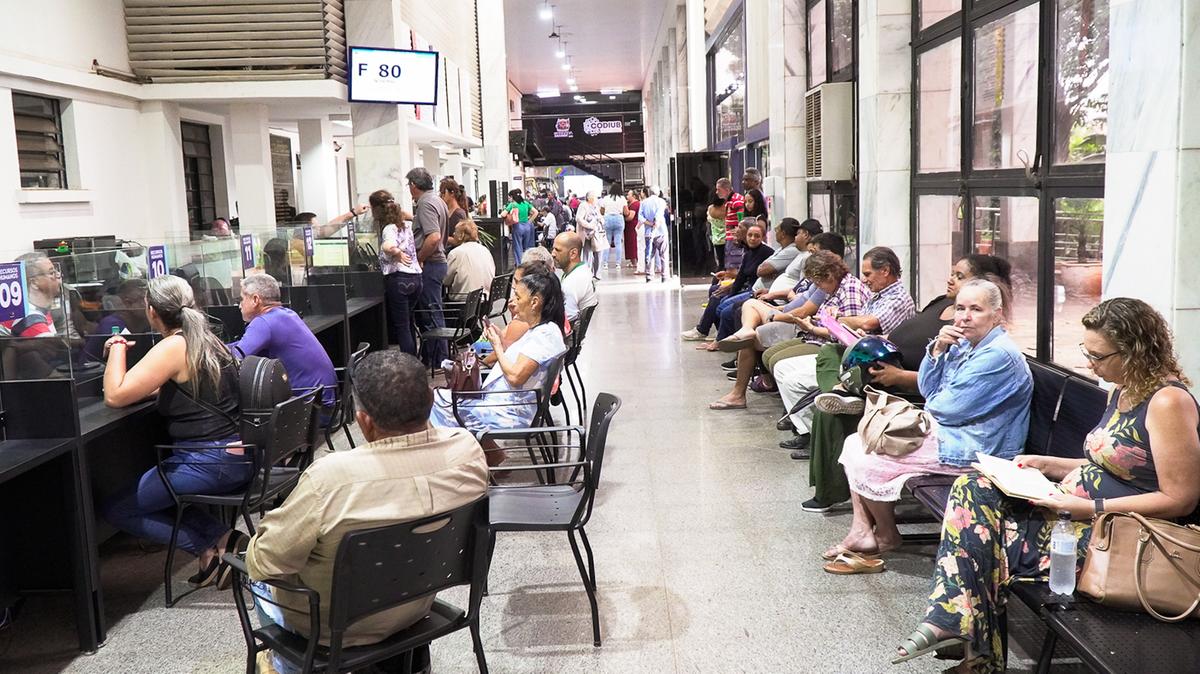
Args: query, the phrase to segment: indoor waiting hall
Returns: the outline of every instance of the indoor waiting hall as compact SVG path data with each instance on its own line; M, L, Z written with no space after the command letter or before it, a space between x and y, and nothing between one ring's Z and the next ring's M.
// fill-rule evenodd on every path
M1200 0L447 0L49 0L7 3L0 73L0 234L0 608L0 672L444 673L449 672L1200 672L1200 342L1200 293L1186 270L1200 248L1191 219L1200 172Z

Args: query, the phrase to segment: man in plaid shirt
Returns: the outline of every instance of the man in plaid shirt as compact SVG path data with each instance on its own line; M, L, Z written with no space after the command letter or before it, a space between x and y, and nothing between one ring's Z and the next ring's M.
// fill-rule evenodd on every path
M884 247L876 247L864 254L862 279L872 294L862 315L846 318L842 321L847 327L871 334L888 334L902 322L916 314L914 300L900 281L901 269L899 259L891 249Z

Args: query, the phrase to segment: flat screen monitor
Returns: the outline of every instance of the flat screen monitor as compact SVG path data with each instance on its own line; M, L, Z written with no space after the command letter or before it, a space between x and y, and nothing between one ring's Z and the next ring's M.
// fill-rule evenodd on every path
M318 239L314 242L313 266L347 266L349 262L348 242L344 239Z
M437 105L438 91L439 52L350 46L348 50L349 70L349 102L429 105Z

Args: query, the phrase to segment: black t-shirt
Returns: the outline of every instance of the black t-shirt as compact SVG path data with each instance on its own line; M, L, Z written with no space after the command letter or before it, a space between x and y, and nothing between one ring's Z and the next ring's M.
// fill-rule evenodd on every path
M933 300L920 312L900 324L888 335L888 339L900 350L904 369L912 371L918 370L930 340L934 339L942 327L952 323L952 320L943 320L939 317L947 307L953 304L953 300L943 295Z

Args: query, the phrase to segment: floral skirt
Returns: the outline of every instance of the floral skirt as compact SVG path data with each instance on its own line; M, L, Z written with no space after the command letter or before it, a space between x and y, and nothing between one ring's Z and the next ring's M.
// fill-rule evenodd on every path
M970 468L942 464L939 459L936 429L929 433L921 447L906 455L898 457L866 452L860 436L856 433L846 437L839 461L844 467L851 491L873 501L894 502L901 498L903 488L908 479L915 476L935 474L942 475L958 475L969 472Z

